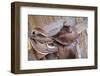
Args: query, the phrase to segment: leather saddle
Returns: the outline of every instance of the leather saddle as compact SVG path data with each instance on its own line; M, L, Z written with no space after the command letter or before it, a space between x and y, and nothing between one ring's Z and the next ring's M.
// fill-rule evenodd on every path
M32 50L34 55L33 59L36 60L34 59L38 60L53 59L69 59L78 58L78 55L76 47L77 42L76 40L78 36L76 32L71 28L73 27L67 26L63 26L63 28L59 31L61 32L59 32L55 35L51 37L49 37L47 33L43 30L39 28L35 28L35 30L29 38L29 40L31 44L33 50ZM30 56L32 56L31 54Z
M76 47L78 35L76 31L75 32L74 28L69 25L64 25L62 29L59 31L61 32L59 32L55 35L53 37L54 39L57 43L59 50L58 49L59 53L59 58L62 59L69 59L78 58L78 53Z
M54 56L51 54L53 54L57 53L58 49L56 45L57 44L55 44L53 39L49 37L48 36L46 33L47 32L43 32L45 31L39 28L35 28L35 30L31 36L29 38L30 43L33 49L33 51L35 55L36 58L34 59L43 60L47 58L45 57L50 55ZM52 58L51 56L50 58Z

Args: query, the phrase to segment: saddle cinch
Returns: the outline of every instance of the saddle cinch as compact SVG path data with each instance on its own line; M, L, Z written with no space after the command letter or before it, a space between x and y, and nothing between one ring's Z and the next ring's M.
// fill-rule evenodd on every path
M76 47L77 42L76 40L78 36L76 32L69 26L63 26L63 28L55 35L51 37L49 37L47 33L43 30L40 28L35 28L34 32L32 34L29 38L29 47L30 45L29 52L29 59L32 60L42 60L57 59L71 59L78 58L78 53Z

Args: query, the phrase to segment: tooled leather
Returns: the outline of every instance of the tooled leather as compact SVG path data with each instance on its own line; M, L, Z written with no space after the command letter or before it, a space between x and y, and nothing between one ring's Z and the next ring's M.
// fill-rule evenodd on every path
M63 27L59 33L58 33L54 36L53 36L49 38L55 42L52 43L56 44L57 49L53 51L51 50L53 52L51 52L47 50L43 51L45 50L39 49L39 47L40 45L34 42L38 42L39 41L39 37L37 40L35 37L31 38L31 42L33 49L33 51L35 51L36 56L38 60L53 59L69 59L78 58L78 52L77 54L76 44L75 46L74 41L75 43L78 36L76 32L74 30L71 32L70 33L65 31L61 31L63 30ZM42 46L42 45L46 45L44 44L46 43L42 44L40 42L41 46L44 48L46 48L46 46ZM53 55L54 58L52 58ZM40 39L41 41L41 38ZM45 39L44 40L45 42Z

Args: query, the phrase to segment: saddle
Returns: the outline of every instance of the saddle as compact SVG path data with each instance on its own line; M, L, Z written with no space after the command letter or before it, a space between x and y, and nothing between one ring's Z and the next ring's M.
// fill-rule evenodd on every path
M59 58L62 59L69 59L78 58L78 53L76 47L78 35L76 31L69 25L64 25L62 29L61 28L60 32L53 36L54 39L57 43L59 50L58 49L59 53Z
M43 30L39 28L35 28L35 31L33 33L29 38L29 42L30 42L32 48L33 48L32 52L33 50L35 57L35 59L42 60L47 59L45 58L50 56L48 55L50 55L54 56L51 54L55 54L58 50L57 46L55 45L57 44L55 44L53 39L49 37L48 36L44 31L45 30ZM51 56L50 58L52 58ZM44 33L45 33L45 34L44 35ZM32 56L32 55L31 54L31 56Z
M29 57L33 59L34 60L39 60L54 59L69 59L78 58L78 55L76 47L76 42L77 44L76 40L78 36L76 32L69 26L63 26L63 28L55 35L51 37L49 37L47 33L43 30L40 28L35 28L34 32L32 34L29 38L29 41L32 48L29 50L31 51Z

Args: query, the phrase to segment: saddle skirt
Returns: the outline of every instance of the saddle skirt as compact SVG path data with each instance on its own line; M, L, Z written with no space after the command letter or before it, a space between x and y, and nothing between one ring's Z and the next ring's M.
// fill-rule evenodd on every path
M32 45L33 48L39 53L46 55L52 53L57 52L57 47L53 45L49 45L54 43L52 41L50 42L44 43L46 42L42 43L37 40L30 39L30 41ZM44 40L45 40L45 39L44 38ZM42 42L43 42L43 41L42 40Z
M35 33L35 34L30 36L29 39L30 42L32 47L34 50L32 51L35 51L35 55L36 54L38 59L40 59L46 56L46 55L54 53L58 51L58 49L56 45L54 44L54 40L50 38L46 35L43 33L42 33L38 32L40 33ZM43 29L42 32L44 32Z

